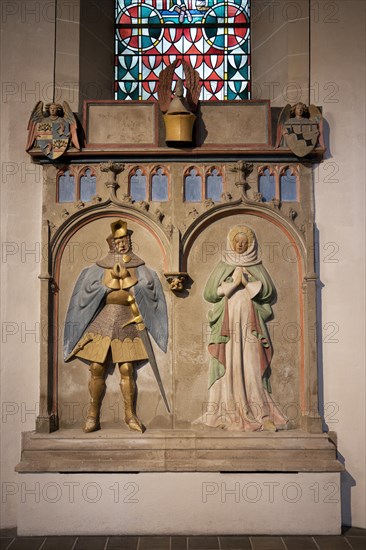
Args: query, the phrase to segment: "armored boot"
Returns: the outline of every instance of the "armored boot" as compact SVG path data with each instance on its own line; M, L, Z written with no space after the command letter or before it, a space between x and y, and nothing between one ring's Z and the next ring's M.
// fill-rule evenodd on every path
M84 432L87 433L95 431L100 429L100 414L101 400L106 387L105 380L105 368L102 364L94 362L90 366L91 377L89 383L90 402L86 422L84 428Z
M135 388L136 390L135 382L133 376L133 363L124 363L119 366L121 377L121 384L120 384L122 395L124 400L125 414L125 422L128 427L132 430L138 431L142 433L144 429L142 424L136 415L134 408Z

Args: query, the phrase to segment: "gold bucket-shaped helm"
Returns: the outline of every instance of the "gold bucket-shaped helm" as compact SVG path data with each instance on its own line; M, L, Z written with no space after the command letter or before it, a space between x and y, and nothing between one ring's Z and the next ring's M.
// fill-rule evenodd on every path
M165 139L166 142L192 142L192 135L194 123L196 119L196 116L188 110L184 103L183 92L183 85L178 80L176 92L166 113L163 117L165 125L166 134Z

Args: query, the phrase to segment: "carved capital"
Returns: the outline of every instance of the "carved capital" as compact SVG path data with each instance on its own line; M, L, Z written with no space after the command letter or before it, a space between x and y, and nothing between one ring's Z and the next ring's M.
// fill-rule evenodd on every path
M170 273L164 273L164 275L166 279L169 284L170 288L173 292L181 292L185 290L186 290L186 286L189 278L188 273L184 272L174 272Z
M112 172L114 176L114 179L116 179L116 176L123 171L124 171L125 165L124 163L116 163L109 161L110 162L105 162L100 164L100 170L103 172Z
M105 182L106 187L112 190L112 195L118 187L117 176L117 175L124 171L125 165L124 163L116 163L109 161L110 162L105 162L100 164L100 170L103 172L111 172L112 176L112 179Z

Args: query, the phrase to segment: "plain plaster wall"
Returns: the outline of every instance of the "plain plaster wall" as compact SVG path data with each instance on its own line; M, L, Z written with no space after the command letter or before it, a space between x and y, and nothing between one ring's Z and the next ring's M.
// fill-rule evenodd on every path
M5 503L4 491L18 488L19 478L14 472L14 467L19 458L21 431L34 430L39 398L39 330L40 262L41 209L42 205L42 168L32 163L25 150L27 122L37 100L52 101L54 21L53 2L44 0L35 2L14 1L1 3L1 76L2 80L1 111L1 218L2 270L1 301L2 330L1 351L1 484L3 495L1 507L1 527L16 526L16 498L8 498Z
M366 527L365 500L366 491L365 484L365 358L364 354L365 330L365 242L365 48L365 17L366 3L360 0L331 2L337 8L327 12L322 2L313 2L311 68L312 94L311 101L323 106L323 114L327 122L325 132L329 137L328 150L324 161L315 172L315 192L316 220L319 233L319 274L323 287L321 291L324 395L325 415L329 429L338 432L338 451L344 458L346 470L343 476L343 502L344 506L343 523ZM346 508L351 491L351 510Z
M312 8L320 14L312 21L311 48L312 83L319 82L319 97L310 99L324 107L324 115L331 129L330 146L326 161L317 170L316 201L318 227L320 234L320 257L319 268L322 284L322 310L325 413L329 428L338 432L340 453L344 456L347 472L344 476L344 499L343 522L365 528L365 490L364 467L365 435L365 374L363 358L364 326L364 275L363 266L364 244L364 137L364 54L361 46L364 42L364 2L360 0L331 2L337 7L336 15L324 13L324 2L313 0ZM24 150L27 120L37 100L50 101L53 72L53 49L54 39L53 4L50 0L28 1L2 2L1 22L3 29L1 41L2 89L1 157L2 231L2 336L1 381L2 418L1 461L2 503L1 528L16 526L17 519L16 504L21 476L14 473L14 467L19 460L21 431L34 430L39 389L39 332L36 327L39 320L40 223L41 199L41 168L33 165ZM338 88L328 86L334 82L340 89L331 95ZM337 335L331 331L339 326ZM35 334L28 332L36 328Z
M252 99L270 99L272 107L282 107L287 103L293 104L299 101L308 102L309 78L309 0L298 0L294 1L284 0L252 0L251 34L252 46Z

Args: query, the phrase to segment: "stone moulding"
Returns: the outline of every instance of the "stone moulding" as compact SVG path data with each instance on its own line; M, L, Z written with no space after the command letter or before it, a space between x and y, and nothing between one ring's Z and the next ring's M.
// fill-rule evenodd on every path
M79 430L60 430L52 434L44 434L33 432L23 432L21 462L15 467L18 473L43 472L156 472L160 471L233 472L338 472L345 468L336 458L336 446L329 434L311 434L296 430L272 434L268 432L219 434L205 434L188 430L168 430L150 431L140 436L114 429L104 428L102 438L99 432L84 434Z
M62 158L68 161L103 160L130 158L169 158L186 156L187 152L198 158L212 154L217 157L226 158L244 151L253 159L295 161L299 158L288 146L277 147L271 128L276 124L278 109L271 107L269 100L219 101L202 101L197 114L195 137L191 147L169 147L165 144L162 115L156 102L146 101L86 100L84 104L83 117L83 127L79 133L86 137L81 144L81 149L71 148L64 152ZM42 164L51 162L37 145L27 151L34 161ZM322 142L306 155L307 159L321 160L326 148Z

